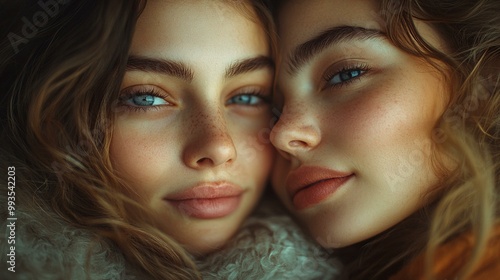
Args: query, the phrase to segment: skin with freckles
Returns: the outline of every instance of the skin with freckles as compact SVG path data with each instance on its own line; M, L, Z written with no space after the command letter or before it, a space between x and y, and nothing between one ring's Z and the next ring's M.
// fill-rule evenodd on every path
M153 1L148 2L138 21L132 44L127 71L123 82L110 149L113 166L126 180L134 191L134 196L153 211L162 230L184 245L192 254L204 254L222 246L235 232L256 204L262 192L271 168L273 157L273 150L264 133L269 127L270 116L269 103L274 72L267 37L262 27L229 5L218 1ZM174 204L169 198L181 199L191 195L207 197L215 196L222 197L217 203L209 199L193 200L185 204ZM239 193L237 199L223 197L232 195L235 190Z
M427 201L425 195L439 183L440 179L432 167L433 142L436 136L433 129L448 103L448 86L444 77L427 62L404 52L392 44L384 35L376 1L317 0L313 1L287 1L280 10L278 20L282 59L277 78L278 90L277 102L282 108L280 119L271 131L271 140L280 153L273 175L273 187L286 206L322 246L333 248L344 247L367 239L395 225L422 207ZM324 171L304 175L304 188L311 187L309 193L302 196L302 205L295 194L293 175L306 167L321 168L349 177L343 184L306 181L327 175ZM426 40L439 47L437 37L428 26L420 24L419 28Z

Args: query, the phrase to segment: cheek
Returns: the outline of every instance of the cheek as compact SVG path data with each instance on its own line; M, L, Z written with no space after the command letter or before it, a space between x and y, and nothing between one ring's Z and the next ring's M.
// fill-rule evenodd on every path
M441 113L444 109L441 101L438 97L441 93L428 88L417 82L413 83L406 79L408 83L396 82L389 83L385 86L374 87L368 91L361 92L359 96L344 104L322 122L326 123L335 124L335 128L326 129L329 131L342 132L329 138L337 138L341 145L354 148L362 152L362 147L392 150L412 148L417 142L430 139L434 127Z
M433 129L441 114L444 109L439 84L432 84L428 85L421 82L433 80L415 75L413 81L409 79L403 79L399 82L387 82L386 86L373 88L368 92L363 92L360 97L352 100L334 115L342 120L336 128L337 133L329 135L330 139L336 139L338 146L338 152L349 158L353 159L362 176L366 176L370 184L378 186L386 191L391 192L404 185L408 195L422 194L436 182L436 175L431 162L434 145L432 138Z
M254 174L265 174L266 180L272 166L275 152L269 138L272 118L266 107L266 110L252 116L227 115L226 119L230 136L236 148L238 165L244 169L246 173L251 172Z
M258 187L260 191L264 190L270 181L270 177L275 158L275 151L271 144L267 144L266 149L260 152L260 161L256 161L255 165L255 169L257 169L257 175L258 181L256 182Z
M237 126L233 131L231 136L236 147L237 157L239 164L235 164L238 168L242 168L242 173L246 173L249 179L257 181L259 185L265 185L265 183L268 178L274 159L275 151L269 140L269 135L270 129L263 125L261 126L255 126L252 128L248 128L242 129L243 126Z
M291 205L289 201L290 200L286 192L285 186L286 178L290 169L290 162L285 159L278 154L276 157L272 172L271 181L272 186L274 191L285 205L291 209Z
M114 130L110 147L110 154L113 166L120 176L130 183L134 189L140 189L146 191L159 182L165 173L165 169L169 167L169 159L176 158L175 148L167 143L177 143L163 133L151 133L155 129L144 127L134 127L118 123Z

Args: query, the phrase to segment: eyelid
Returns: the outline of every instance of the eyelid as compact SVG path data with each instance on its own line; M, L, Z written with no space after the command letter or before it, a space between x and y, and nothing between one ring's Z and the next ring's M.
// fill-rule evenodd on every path
M335 63L328 67L325 71L322 77L323 82L327 84L322 87L323 90L327 88L340 86L345 85L358 79L362 77L372 69L369 66L366 62L356 61L349 62L344 60L342 64ZM360 70L364 73L347 81L334 85L330 84L330 80L336 76L343 72L353 71L356 70Z
M143 94L150 94L159 97L163 98L167 98L170 96L168 93L156 86L150 85L133 85L135 86L130 86L125 88L120 91L120 99L127 97Z
M158 110L166 106L175 106L175 104L172 100L171 96L164 90L157 86L151 85L133 85L125 88L121 90L119 98L119 104L128 110L132 110L138 112L146 112L152 110ZM128 100L141 95L147 95L162 99L166 104L160 104L148 106L138 106L129 104Z
M323 76L322 76L324 80L328 80L330 79L335 75L343 71L351 70L356 69L366 70L370 68L369 67L367 63L362 61L355 60L351 61L347 60L344 60L334 63L327 67L327 68L324 72Z
M264 103L270 103L271 99L270 89L267 89L260 86L247 86L236 89L232 93L228 96L227 100L231 100L233 98L237 96L244 95L250 95L257 96L262 99Z

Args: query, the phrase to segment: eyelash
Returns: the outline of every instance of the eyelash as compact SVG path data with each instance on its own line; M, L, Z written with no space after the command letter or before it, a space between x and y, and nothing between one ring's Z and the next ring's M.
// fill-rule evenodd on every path
M154 106L132 106L125 103L125 101L133 97L144 95L148 95L164 99L166 98L166 96L153 87L149 88L144 88L136 89L138 90L133 89L129 92L125 91L126 92L122 94L119 99L120 103L120 105L124 107L128 110L136 112L145 112L151 110L158 110L160 109L158 105Z
M120 105L124 107L128 110L136 112L146 112L150 110L158 110L160 109L158 105L154 106L135 106L129 105L124 102L129 99L138 96L147 95L157 97L163 99L167 98L156 89L154 88L140 88L142 89L132 90L129 92L125 91L119 98ZM270 101L269 97L264 95L261 91L250 91L248 92L242 92L235 95L230 98L231 99L244 95L261 98L262 103L269 103ZM228 103L228 105L239 105L253 107L259 106L261 104L248 104Z
M247 95L248 96L257 97L261 99L262 101L262 103L269 103L270 101L269 97L264 95L262 92L258 91L250 91L248 92L243 92L236 94L229 99L231 99L235 98L239 96ZM246 105L252 107L258 106L261 104L244 104L228 103L228 105Z
M325 79L326 85L323 89L331 88L335 88L340 87L347 86L351 83L355 82L372 69L366 64L357 64L359 65L346 66L342 68L342 69L338 71L334 71L333 73L328 73L323 77L324 81ZM334 77L340 74L345 73L352 72L354 71L358 71L362 72L358 75L349 79L349 80L339 82L338 84L332 84L331 81Z

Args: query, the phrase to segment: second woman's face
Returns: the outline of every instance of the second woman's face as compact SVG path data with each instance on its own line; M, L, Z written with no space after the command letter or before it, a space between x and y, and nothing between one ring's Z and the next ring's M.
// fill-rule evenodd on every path
M302 223L319 243L326 247L343 247L369 238L389 228L413 213L425 203L423 196L440 181L432 168L431 156L436 138L433 129L445 109L447 87L441 74L427 63L398 49L385 37L377 1L316 0L312 1L288 1L282 9L278 18L283 57L278 76L278 102L282 106L282 113L271 134L271 141L279 149L282 156L277 162L273 177L274 189L288 208ZM419 29L425 39L437 46L434 34L428 27L421 25Z
M266 136L270 126L270 107L267 101L270 97L273 77L273 68L266 35L260 26L221 1L160 1L150 0L147 4L137 23L116 117L110 151L114 167L133 188L134 195L142 203L153 210L162 230L186 246L191 253L205 253L220 247L232 236L255 205L262 192L272 165L273 151Z

